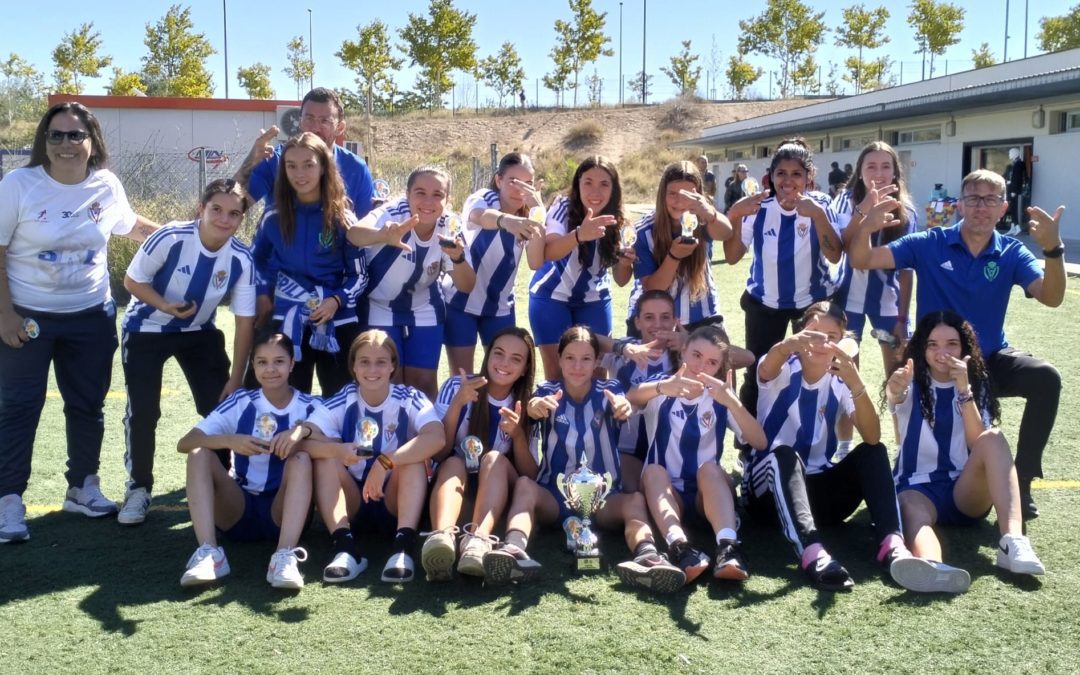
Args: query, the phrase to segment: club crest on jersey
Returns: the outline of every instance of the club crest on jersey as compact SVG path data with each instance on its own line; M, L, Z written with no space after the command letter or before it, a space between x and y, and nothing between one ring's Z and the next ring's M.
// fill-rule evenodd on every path
M505 447L509 445L510 439L509 435L501 429L499 429L497 435L496 446L501 447Z
M88 209L88 214L91 219L96 223L100 223L102 215L102 208L100 202L94 201Z
M809 224L804 222L797 223L797 232L800 237L805 237L809 230Z
M320 232L318 239L320 246L325 249L329 249L333 245L334 241L334 232L332 231L328 232L324 230Z
M995 280L999 274L1001 269L995 261L988 261L984 267L983 272L985 279L991 282Z
M223 288L228 278L227 272L223 270L219 270L213 275L212 279L212 283L215 289L219 289Z
M396 433L398 426L396 423L391 423L387 425L384 435L386 442L390 442L393 438Z
M426 276L431 277L437 276L439 272L440 266L440 261L435 261L428 265L425 271Z
M821 406L818 411L819 416L823 419L825 418L826 411L826 407L825 406Z
M702 425L706 430L712 427L715 420L715 416L713 411L704 411L700 417L700 421Z
M599 430L602 426L604 421L605 413L603 409L599 409L594 415L591 421L591 423L594 428Z

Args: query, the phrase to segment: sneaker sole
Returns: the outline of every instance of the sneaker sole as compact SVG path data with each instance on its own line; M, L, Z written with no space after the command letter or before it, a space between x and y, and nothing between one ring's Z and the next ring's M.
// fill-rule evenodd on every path
M226 569L224 572L213 578L206 579L193 577L182 576L180 583L181 586L186 588L193 587L204 586L216 583L229 574L231 570Z
M1012 573L1017 574L1040 576L1045 573L1045 568L1041 565L1018 563L1019 568L1013 567L1007 558L999 553L997 559L996 563L999 568Z
M451 581L452 577L455 555L452 544L451 546L430 546L423 549L421 555L421 564L426 574L428 581L437 582Z
M749 574L745 569L733 564L729 564L715 569L713 573L713 577L718 580L737 581L745 581L749 578Z
M682 588L686 583L686 575L676 567L645 567L631 561L616 565L616 572L619 578L626 584L662 594L671 594Z
M115 508L107 511L95 511L83 505L71 501L65 500L62 507L63 512L76 513L92 518L102 518L116 515L117 511Z
M687 568L681 568L685 576L685 584L690 585L695 581L709 568L709 564L705 562L705 564Z
M459 561L457 567L457 572L461 575L480 577L485 577L485 570L483 564L483 558L478 556L462 556Z
M30 537L29 531L28 532L20 533L8 535L0 535L0 544L15 543L20 543L28 541Z
M484 579L487 583L495 585L505 584L513 581L528 582L536 579L539 575L541 567L538 565L526 567L522 567L517 559L509 555L497 555L487 554L483 560Z
M915 592L927 593L940 592L958 594L967 591L970 586L970 574L965 570L949 566L945 567L937 567L928 561L917 558L899 558L891 563L889 570L890 575L894 582L906 589Z
M128 516L124 516L122 512L116 516L118 524L128 526L133 526L143 524L146 519L145 515L134 517Z
M268 580L271 586L275 588L289 590L298 590L303 588L304 584L303 580L296 581L292 580L282 580L272 581Z

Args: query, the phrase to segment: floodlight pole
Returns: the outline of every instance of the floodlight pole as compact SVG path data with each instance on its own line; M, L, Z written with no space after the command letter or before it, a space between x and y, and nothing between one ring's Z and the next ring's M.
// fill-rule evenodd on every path
M642 105L646 105L647 93L646 64L646 40L647 18L647 0L643 0L643 49L641 93L642 93Z
M309 76L309 89L314 89L313 80L314 65L313 54L312 22L312 11L309 7L307 11L309 15L309 63L310 67Z
M229 80L230 78L228 62L227 20L227 0L222 0L223 8L224 49L225 77L224 75L225 89L225 98L229 99Z

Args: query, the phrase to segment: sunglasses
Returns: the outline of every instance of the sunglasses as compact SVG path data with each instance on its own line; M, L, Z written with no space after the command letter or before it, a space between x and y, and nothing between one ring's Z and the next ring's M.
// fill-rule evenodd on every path
M89 138L89 133L82 130L67 131L55 130L49 130L46 135L46 139L49 144L60 145L66 137L72 144L78 144L83 142Z

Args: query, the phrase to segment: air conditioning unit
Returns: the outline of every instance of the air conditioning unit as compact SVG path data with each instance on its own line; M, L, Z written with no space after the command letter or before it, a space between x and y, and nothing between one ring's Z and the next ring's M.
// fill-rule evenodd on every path
M283 141L301 132L301 107L297 106L277 106L276 111L276 124L279 130L278 139Z

